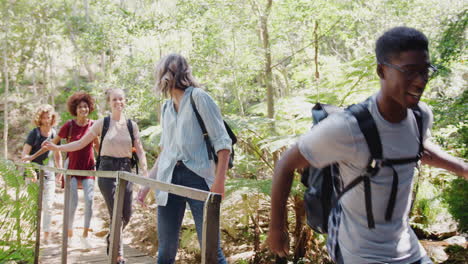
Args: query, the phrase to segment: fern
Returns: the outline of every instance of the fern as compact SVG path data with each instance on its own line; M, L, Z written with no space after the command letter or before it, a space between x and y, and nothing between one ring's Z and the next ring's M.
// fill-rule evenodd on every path
M12 162L2 159L0 162L0 184L2 187L0 190L0 263L8 261L21 260L27 263L34 261L34 237L37 225L36 220L37 203L38 191L39 191L38 184L33 183L27 184L24 178L32 176L30 170L26 168L26 173L22 173Z

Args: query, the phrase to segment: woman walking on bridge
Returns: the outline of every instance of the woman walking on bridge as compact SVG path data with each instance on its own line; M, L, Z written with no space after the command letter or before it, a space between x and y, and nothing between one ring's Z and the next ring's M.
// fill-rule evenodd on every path
M171 54L161 60L156 69L156 92L162 92L165 96L170 95L170 99L165 102L162 108L161 121L163 130L160 143L162 151L150 173L151 177L163 182L176 184L198 189L224 194L224 187L231 146L231 140L224 126L219 108L210 96L203 90L199 88L184 57L177 54ZM203 221L204 202L166 193L158 190L155 197L157 201L158 262L162 264L174 263L178 247L180 230L187 202L189 204L195 223L198 239L201 244ZM217 164L209 158L202 131L193 109L192 104L196 107L205 125L218 160ZM218 263L227 263L218 240L218 249L209 249L218 251ZM142 204L149 189L145 188L139 192L138 199Z
M68 120L61 128L57 136L52 139L53 144L58 144L63 137L68 143L79 140L85 135L94 123L94 120L89 119L89 114L94 111L94 99L87 93L81 91L75 93L69 97L67 104L69 113L76 118ZM83 189L85 203L84 228L82 236L80 239L83 249L91 248L92 246L87 239L90 230L90 223L93 213L92 209L94 196L94 177L90 176L72 176L70 181L71 187L71 194L68 229L68 234L70 243L73 236L73 228L74 218L78 202L78 188ZM93 145L96 150L99 148L99 141L97 136L94 140L83 148L79 150L68 153L68 161L65 162L65 167L74 170L94 170L95 162L93 150ZM34 154L31 158L35 158L48 150L44 148ZM63 177L61 177L62 184L63 187Z
M147 177L147 166L145 152L141 144L139 136L139 130L136 122L132 121L126 119L123 112L125 105L125 95L122 89L110 89L106 91L106 99L111 108L111 115L107 117L97 120L86 134L79 140L64 145L58 146L50 142L45 143L44 146L49 149L69 152L81 149L92 142L97 137L101 138L99 163L98 170L105 171L126 171L131 172L131 163L133 147L134 145L139 160L143 175ZM116 186L116 180L108 178L98 178L98 184L107 206L111 220L112 219L114 203L114 198ZM132 212L132 188L133 184L130 182L126 185L122 217L123 230L130 220ZM117 263L125 263L123 255L123 244L121 238L120 242ZM109 247L109 234L106 239Z
M54 109L51 105L46 104L38 107L34 115L33 122L36 127L30 131L25 142L21 156L23 161L31 161L40 165L54 166L54 161L57 168L62 168L62 159L60 153L54 150L53 160L50 156L50 151L45 151L40 155L33 157L29 154L36 152L41 149L41 145L44 141L48 141L55 137L56 131L52 128L58 123L58 116ZM54 198L55 188L55 173L50 171L44 171L44 185L42 205L43 218L42 223L42 227L44 234L43 238L45 243L48 243ZM44 163L48 159L47 165Z

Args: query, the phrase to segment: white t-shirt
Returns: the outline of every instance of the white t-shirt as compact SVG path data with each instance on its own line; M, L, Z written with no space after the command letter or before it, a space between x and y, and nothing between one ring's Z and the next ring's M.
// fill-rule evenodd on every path
M374 216L375 224L375 229L368 229L363 183L359 184L346 193L340 200L342 208L338 230L338 240L341 253L345 263L409 263L419 260L426 254L409 224L408 214L411 206L411 193L415 163L393 166L398 174L398 183L396 203L391 221L385 221L385 213L390 195L393 178L393 170L389 167L383 167L378 174L371 178L372 211ZM301 153L313 167L321 168L333 163L338 163L344 187L357 177L363 174L370 158L370 154L368 146L356 120L352 114L345 111L330 116L316 125L306 134L299 139L298 146ZM408 109L406 118L398 123L390 123L381 116L376 105L376 94L369 101L369 110L375 122L381 138L383 157L389 159L397 159L415 157L419 150L419 134L416 120L412 111ZM419 102L423 118L423 136L424 140L428 138L433 119L431 111L425 103Z

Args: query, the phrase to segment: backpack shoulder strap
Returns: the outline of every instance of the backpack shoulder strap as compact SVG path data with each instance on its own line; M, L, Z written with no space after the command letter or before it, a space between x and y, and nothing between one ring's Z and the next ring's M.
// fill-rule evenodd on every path
M132 148L132 159L134 159L136 168L136 171L137 175L139 171L138 164L138 156L133 152L134 144L134 140L135 140L134 136L133 125L131 119L127 119L127 127L131 138Z
M104 117L102 130L101 135L99 147L98 157L102 156L101 155L101 153L103 142L103 140L109 128L110 122L110 116L105 116L107 117Z
M39 127L35 127L37 128L34 128L34 146L37 146L38 145L41 138L40 128Z
M369 99L368 99L362 103L352 105L347 109L357 120L360 129L364 136L370 152L371 156L367 169L367 171L371 173L370 175L362 175L352 182L347 190L353 187L362 181L364 182L365 205L368 224L369 229L375 228L375 223L372 210L371 187L369 176L374 175L378 172L379 168L375 162L377 160L382 160L382 145L378 130L374 120L368 109Z
M132 143L132 147L134 147L134 141L135 137L134 139L133 129L133 125L131 119L127 119L127 126L131 139Z
M193 90L196 88L193 88L190 94L190 99L191 105L196 117L202 131L205 142L207 148L209 159L209 160L213 160L212 146L209 137L206 127L201 116L198 111L195 103L193 97Z
M369 100L368 99L362 103L351 105L348 109L351 114L356 118L360 129L364 136L370 152L371 154L371 159L381 159L383 158L381 141L377 127L373 118L368 108Z
M424 134L423 127L423 123L422 112L419 106L417 106L411 109L415 117L418 129L419 135L419 144L420 142L419 149L419 157L421 157L424 150L423 143L423 132Z

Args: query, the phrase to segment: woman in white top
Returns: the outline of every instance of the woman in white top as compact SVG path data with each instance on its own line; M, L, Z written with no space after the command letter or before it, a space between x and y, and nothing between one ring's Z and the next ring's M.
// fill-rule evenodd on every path
M80 140L64 145L58 146L50 142L48 142L43 145L49 149L68 152L78 150L86 146L96 137L100 137L103 130L105 119L109 120L109 127L102 142L100 143L102 147L101 152L100 162L98 170L109 171L131 171L132 144L128 121L125 117L123 112L125 105L125 95L122 89L111 89L106 92L106 98L111 107L111 116L97 120L86 134ZM98 178L98 184L109 211L110 219L112 218L116 180L107 178ZM140 142L138 126L133 120L131 122L134 138L133 144L136 149L136 153L139 159L143 175L147 177L147 164L144 150ZM127 225L130 219L132 211L132 182L126 185L124 204L122 213L123 221L123 228ZM121 239L117 263L125 263L123 256L123 245ZM106 239L109 247L109 234Z

